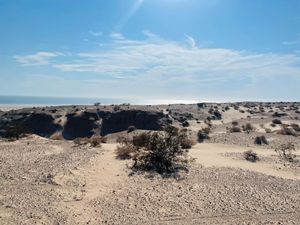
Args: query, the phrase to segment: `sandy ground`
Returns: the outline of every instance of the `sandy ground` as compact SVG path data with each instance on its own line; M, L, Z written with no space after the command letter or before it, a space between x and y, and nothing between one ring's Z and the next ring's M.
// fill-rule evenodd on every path
M75 146L72 142L48 140L34 136L14 142L0 142L1 175L0 198L0 224L7 224L299 224L300 218L300 176L291 169L278 169L278 162L267 159L273 157L274 151L263 149L254 149L265 159L255 164L244 160L239 156L245 149L238 146L206 143L197 145L190 151L190 156L197 159L191 164L189 173L184 175L182 179L162 178L158 175L148 176L144 174L130 176L130 161L122 161L115 159L114 150L117 144L103 144L101 148L81 147Z
M239 111L247 109L240 106L240 110L231 109L222 111L222 120L212 120L210 139L193 146L189 153L192 160L187 173L181 173L179 177L163 178L156 174L132 174L130 168L132 161L115 159L116 139L119 135L126 135L127 131L108 135L108 143L96 148L87 145L77 146L71 141L46 139L34 135L12 142L0 139L0 225L23 225L41 224L48 225L115 224L144 224L148 225L165 224L185 225L196 224L293 224L298 225L300 220L300 136L280 135L275 133L281 126L270 127L273 112L252 114ZM195 139L198 130L208 126L203 119L207 116L195 105L173 105L169 106L152 106L179 117L187 112L194 114L189 121L189 130ZM295 143L298 162L289 163L281 159L274 150L277 146L289 142ZM227 133L232 121L238 121L240 127L249 122L256 128L252 133ZM287 111L289 115L280 119L286 124L300 124L297 111ZM247 150L252 150L258 154L259 160L255 163L244 160L243 153ZM258 146L253 142L258 135L265 135L270 144ZM272 133L266 133L265 128L270 128ZM175 119L173 125L181 124ZM274 105L272 110L278 110Z

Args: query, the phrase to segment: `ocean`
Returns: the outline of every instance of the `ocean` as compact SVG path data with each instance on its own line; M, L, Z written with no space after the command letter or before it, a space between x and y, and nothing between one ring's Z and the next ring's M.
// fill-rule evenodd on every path
M0 105L5 106L19 106L17 105L26 106L41 106L62 105L91 105L97 102L99 102L102 104L113 104L130 103L130 101L125 99L102 98L91 98L69 97L47 97L27 96L0 96Z

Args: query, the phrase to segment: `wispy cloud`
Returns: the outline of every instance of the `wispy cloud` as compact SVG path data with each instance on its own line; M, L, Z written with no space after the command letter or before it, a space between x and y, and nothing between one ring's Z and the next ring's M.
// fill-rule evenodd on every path
M120 33L111 33L112 42L108 43L99 52L88 52L74 53L70 56L64 56L62 63L57 60L53 60L51 66L61 71L70 72L80 72L98 74L100 79L104 76L114 79L146 79L160 81L168 81L181 82L193 84L201 84L221 82L226 82L227 78L243 79L247 78L252 79L263 76L265 77L274 76L300 76L300 57L296 54L255 53L230 49L214 48L198 48L195 41L192 37L187 36L189 44L165 40L160 38L148 38L144 40L133 40L127 39ZM49 60L59 55L58 53L42 53L40 52L33 55L23 56L15 56L16 60L23 65L35 65L50 64ZM151 37L155 35L150 32L147 36Z
M295 45L300 43L300 41L295 41L297 40L293 41L283 41L282 44L285 45Z
M90 29L89 34L96 37L102 36L103 34L103 33L99 31L95 31L97 32L91 30Z
M195 48L196 46L196 42L194 38L188 35L185 35L185 36L187 40L187 41L192 48Z
M114 32L113 31L110 35L111 38L114 39L124 40L125 39L122 33Z
M45 65L50 64L50 60L58 56L62 56L63 54L59 52L36 52L38 53L27 55L17 55L13 57L16 61L20 63L21 65L26 66Z

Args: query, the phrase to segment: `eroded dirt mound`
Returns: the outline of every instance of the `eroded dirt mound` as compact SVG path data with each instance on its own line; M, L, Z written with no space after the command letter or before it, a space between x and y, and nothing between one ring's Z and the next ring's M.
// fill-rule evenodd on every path
M65 139L70 140L80 137L90 137L94 135L105 135L127 130L129 126L134 126L138 129L145 130L160 130L162 127L167 125L170 121L164 113L159 111L152 111L132 109L122 110L117 111L76 109L72 108L60 109L51 108L43 111L37 110L28 111L28 109L13 111L3 114L0 118L0 137L16 136L16 134L29 133L36 134L42 137L51 137L53 134L58 133Z
M138 129L147 130L157 130L161 129L161 127L167 123L167 119L165 117L163 113L159 112L134 111L133 111L122 111L118 112L112 113L106 116L103 120L101 130L101 135L105 135L110 133L114 133L126 130L130 126L134 126Z

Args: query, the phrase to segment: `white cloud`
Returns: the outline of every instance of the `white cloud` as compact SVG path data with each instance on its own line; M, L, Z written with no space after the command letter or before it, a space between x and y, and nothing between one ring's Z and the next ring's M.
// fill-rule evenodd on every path
M89 34L93 36L98 37L103 35L103 33L99 31L96 32L91 30L90 32L89 30Z
M164 40L160 38L148 38L144 40L133 40L125 39L123 35L119 33L111 33L113 40L109 43L103 46L99 52L85 52L69 55L65 55L62 62L55 60L50 64L62 72L81 72L99 75L99 80L103 77L111 79L123 79L132 80L134 79L163 82L169 82L169 81L194 85L200 85L220 83L225 82L229 79L247 79L253 80L258 77L289 76L300 76L300 57L296 54L257 53L218 48L198 48L195 41L192 37L187 36L190 44L188 47L185 43ZM33 55L21 56L15 56L16 60L23 65L38 65L49 64L51 59L59 55L59 53L39 52ZM147 36L153 37L153 33L147 33Z
M299 43L299 41L283 41L282 44L285 45L295 45Z
M125 39L123 35L123 34L116 32L114 32L110 34L110 36L112 39L116 39L123 40Z
M14 59L22 65L25 66L44 65L50 64L50 60L58 56L62 56L63 54L59 52L37 52L37 53L29 55L17 55L13 57Z
M130 40L126 39L118 34L113 34L117 40L105 46L104 50L100 52L89 52L77 54L75 58L65 61L67 63L55 63L53 66L63 71L74 72L87 72L96 73L113 77L125 77L130 78L137 77L150 77L154 79L180 80L194 82L216 82L216 80L223 81L230 77L236 77L277 76L300 75L300 57L294 54L255 53L243 51L238 51L230 49L214 48L198 48L195 43L194 39L189 39L191 48L182 43L175 42L158 39L147 39L142 41Z

